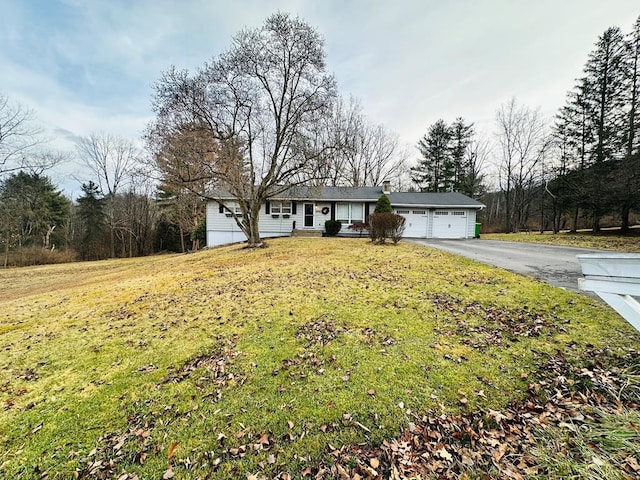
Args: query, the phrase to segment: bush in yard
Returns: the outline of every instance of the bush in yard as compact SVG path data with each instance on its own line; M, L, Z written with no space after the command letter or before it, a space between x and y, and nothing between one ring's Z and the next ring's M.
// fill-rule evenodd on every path
M39 246L26 246L13 251L5 252L0 264L0 266L14 266L21 267L28 266L67 263L77 261L77 255L75 251L68 249L64 250L50 249Z
M367 223L363 222L355 222L349 226L348 229L356 231L359 233L359 236L362 236L363 231L369 229L369 225Z
M369 216L369 225L370 237L373 243L384 244L387 238L391 238L395 245L402 237L405 226L405 218L399 215L392 213L386 212L384 213L375 213Z
M397 244L402 237L405 229L406 221L405 217L397 214L391 214L393 217L391 221L391 225L389 235L393 243Z
M390 213L393 211L391 205L389 198L384 194L382 194L377 201L374 213Z
M328 236L336 236L339 232L341 229L342 225L340 221L336 220L329 220L325 221L325 230Z

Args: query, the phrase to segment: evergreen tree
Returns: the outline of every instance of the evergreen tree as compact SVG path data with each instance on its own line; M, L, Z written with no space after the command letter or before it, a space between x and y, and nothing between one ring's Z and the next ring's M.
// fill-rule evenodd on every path
M453 172L453 179L451 187L452 191L462 191L464 186L469 184L468 177L471 174L469 162L473 158L469 156L469 151L474 133L473 123L466 123L462 117L458 117L450 127L451 143L451 160Z
M593 120L596 145L593 154L594 163L600 163L621 156L623 140L622 134L625 121L624 109L625 105L626 59L626 44L622 33L618 27L613 27L606 30L598 39L595 50L591 52L585 67L586 79L589 89L594 116Z
M593 117L590 119L595 143L591 156L592 167L589 176L583 184L586 188L582 197L584 207L592 220L592 229L597 232L600 228L600 220L611 208L612 196L604 195L602 180L611 174L611 165L602 165L606 162L621 158L624 154L624 136L626 89L626 63L627 45L619 28L613 27L606 30L598 39L595 50L590 54L585 67L588 100L591 105Z
M638 110L640 106L640 15L635 23L632 31L628 38L628 73L629 103L627 143L626 155L630 157L635 153L640 153L640 120L638 117Z
M452 157L451 140L452 136L450 127L441 119L429 127L428 131L418 143L418 148L422 157L417 166L411 169L411 177L413 182L417 184L422 191L429 191L438 192L449 191L453 188L455 170Z
M109 250L109 241L106 222L105 205L105 198L101 195L99 186L92 181L82 185L83 196L77 199L78 209L78 213L83 222L82 231L82 241L79 249L81 257L85 260L106 258Z
M590 194L587 190L583 174L593 156L591 152L595 150L593 114L593 103L589 100L591 95L588 82L583 78L579 80L574 90L568 93L566 105L562 108L556 117L556 122L554 128L554 136L559 149L558 161L556 167L556 175L562 178L552 184L557 189L556 194L560 203L559 210L571 212L572 218L571 230L576 232L580 208L585 206L586 197ZM576 175L567 175L572 172L576 172Z
M53 245L52 240L56 229L63 224L69 210L69 200L57 190L49 178L35 173L28 173L21 171L6 178L0 185L0 203L8 214L3 220L2 228L5 239L13 238L17 246L40 245L48 249ZM6 248L10 247L7 243Z
M558 116L556 127L556 139L560 136L564 140L563 167L557 174L566 177L561 181L553 183L557 186L562 185L568 194L565 198L571 205L573 215L572 230L576 230L580 210L591 218L593 231L599 230L601 216L619 208L623 225L628 223L630 201L622 200L622 190L630 190L623 179L614 177L620 172L621 160L629 154L629 148L633 149L635 134L635 123L633 75L631 42L627 42L619 28L615 27L606 30L598 39L584 67L584 77L580 79L575 89L568 94L567 102Z
M393 211L392 208L389 198L384 194L382 194L377 201L375 208L374 213L390 213Z

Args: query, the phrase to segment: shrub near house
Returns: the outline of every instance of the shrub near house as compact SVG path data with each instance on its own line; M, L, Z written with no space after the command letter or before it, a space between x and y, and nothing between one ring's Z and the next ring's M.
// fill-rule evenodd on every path
M341 221L335 220L328 220L326 221L325 222L325 229L327 236L335 236L340 232L342 225Z
M370 237L373 243L385 244L387 238L390 238L395 245L402 237L405 227L406 221L403 216L387 212L370 214L369 221Z
M369 221L370 237L373 243L385 244L387 238L391 238L396 245L403 235L406 223L406 219L402 216L394 213L389 198L383 193L378 199L375 209L375 213L369 216Z

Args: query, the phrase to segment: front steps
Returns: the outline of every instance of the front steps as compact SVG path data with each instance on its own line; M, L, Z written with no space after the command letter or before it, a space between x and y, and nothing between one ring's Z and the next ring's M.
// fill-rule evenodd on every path
M322 237L322 231L318 230L306 230L294 229L292 233L293 238L294 237Z

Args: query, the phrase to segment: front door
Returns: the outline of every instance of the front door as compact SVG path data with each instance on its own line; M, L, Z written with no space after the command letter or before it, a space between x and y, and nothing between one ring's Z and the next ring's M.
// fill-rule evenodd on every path
M315 205L312 203L304 203L304 227L313 227L314 225L314 215Z

